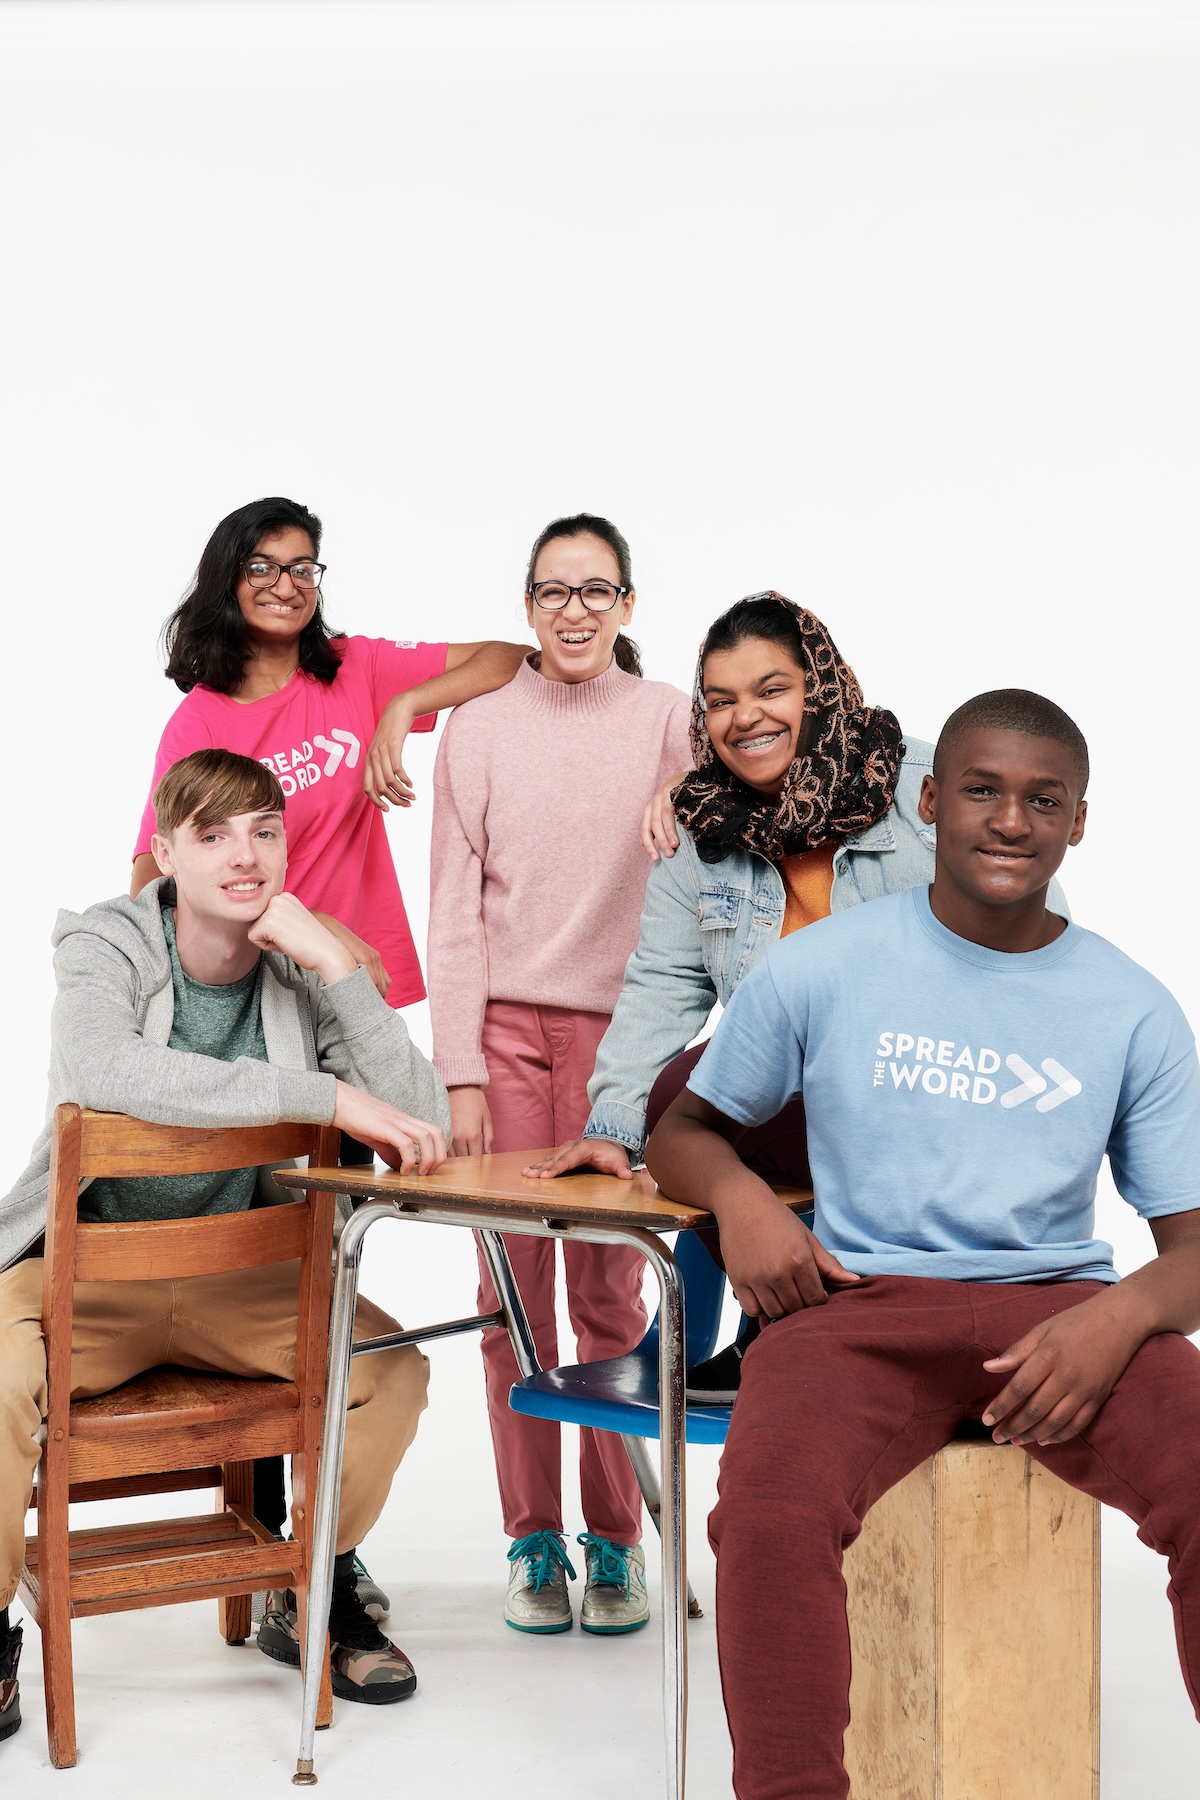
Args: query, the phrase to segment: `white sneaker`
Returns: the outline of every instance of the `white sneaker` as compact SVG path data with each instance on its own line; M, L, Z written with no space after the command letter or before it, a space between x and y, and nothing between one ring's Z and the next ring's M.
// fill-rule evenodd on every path
M649 1621L649 1603L645 1577L645 1559L642 1547L617 1545L602 1536L586 1533L576 1539L585 1547L587 1578L580 1618L582 1630L599 1634L618 1634L631 1632L644 1626Z
M570 1629L573 1622L566 1577L575 1578L575 1571L567 1556L562 1534L542 1529L513 1541L507 1556L511 1567L504 1612L505 1622L513 1628L527 1633L546 1634L558 1633Z

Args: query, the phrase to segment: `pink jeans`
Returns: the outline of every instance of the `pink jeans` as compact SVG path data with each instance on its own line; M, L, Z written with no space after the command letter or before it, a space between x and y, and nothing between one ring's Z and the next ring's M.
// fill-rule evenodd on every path
M582 1133L589 1111L586 1088L609 1015L493 1000L486 1009L482 1046L490 1077L486 1093L493 1122L495 1151L544 1150ZM490 1422L506 1533L515 1539L536 1530L562 1530L559 1424L517 1415L508 1406L509 1391L519 1374L506 1332L485 1331L482 1342ZM563 1246L570 1318L582 1362L624 1355L640 1341L648 1322L640 1293L645 1259L635 1250L565 1241ZM641 1538L641 1495L619 1435L580 1429L580 1476L583 1511L588 1530L621 1544L636 1544ZM559 1362L554 1304L555 1242L510 1235L505 1240L543 1368ZM480 1254L479 1310L492 1311L499 1305L485 1262Z

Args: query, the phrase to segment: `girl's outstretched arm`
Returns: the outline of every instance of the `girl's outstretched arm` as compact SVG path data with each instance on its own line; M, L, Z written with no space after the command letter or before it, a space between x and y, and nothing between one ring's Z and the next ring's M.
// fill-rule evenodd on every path
M384 709L367 755L364 774L364 791L375 806L386 812L390 803L403 807L411 805L414 791L402 765L403 746L414 721L422 716L446 710L508 684L531 648L498 640L448 645L445 672L397 694Z

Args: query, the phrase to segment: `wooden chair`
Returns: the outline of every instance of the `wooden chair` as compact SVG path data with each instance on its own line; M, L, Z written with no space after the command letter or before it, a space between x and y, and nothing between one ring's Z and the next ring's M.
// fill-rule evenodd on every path
M207 1130L164 1127L67 1104L56 1108L46 1240L43 1319L48 1365L47 1435L36 1483L37 1537L28 1539L20 1594L41 1630L50 1756L59 1769L76 1764L71 1618L216 1597L227 1642L242 1643L249 1633L251 1594L270 1587L292 1587L298 1595L302 1636L312 1529L304 1496L315 1491L316 1461L324 1416L334 1196L311 1193L296 1202L217 1217L114 1224L77 1223L78 1184L83 1178L195 1173L263 1165L308 1155L315 1166L336 1163L338 1132L309 1125ZM301 1259L295 1379L249 1379L158 1367L94 1399L70 1401L74 1282L184 1278L293 1260ZM190 1517L71 1532L68 1503L216 1486L217 1511ZM252 1513L253 1458L283 1454L291 1454L297 1541L280 1544ZM331 1722L332 1701L327 1660L322 1683L321 1723Z

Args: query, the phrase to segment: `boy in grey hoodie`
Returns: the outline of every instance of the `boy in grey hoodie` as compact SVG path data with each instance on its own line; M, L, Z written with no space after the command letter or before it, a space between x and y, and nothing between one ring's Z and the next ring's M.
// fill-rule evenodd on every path
M217 1128L295 1121L337 1125L403 1170L435 1168L444 1159L449 1114L444 1085L344 945L283 888L287 868L282 789L266 766L227 751L209 749L176 763L157 787L155 855L165 875L138 894L59 916L54 933L56 981L47 1121L25 1173L0 1204L0 1666L0 1741L20 1723L16 1676L21 1631L7 1620L23 1562L23 1526L46 1408L41 1241L45 1229L53 1110L63 1100L169 1125ZM104 1392L161 1362L252 1376L293 1376L297 1298L297 1265L280 1264L229 1275L156 1282L77 1285L72 1352L76 1397ZM417 1685L410 1663L380 1632L357 1599L353 1549L378 1516L426 1401L427 1360L411 1347L356 1360L352 1368L331 1625L334 1689L345 1698L381 1704L406 1697ZM179 1217L242 1210L264 1197L262 1171L81 1183L79 1212L87 1220ZM295 1600L290 1592L269 1594L258 1645L272 1657L300 1666ZM396 1331L397 1323L368 1300L359 1299L355 1336Z

